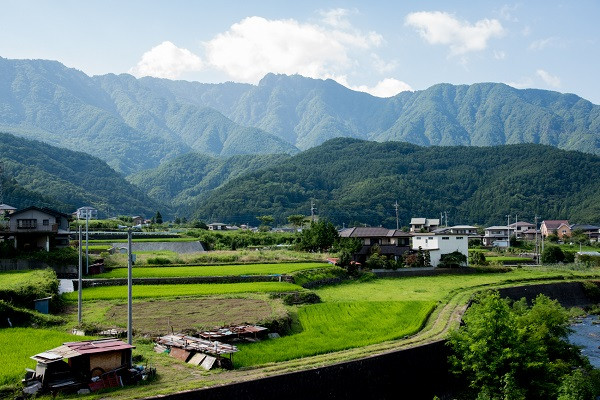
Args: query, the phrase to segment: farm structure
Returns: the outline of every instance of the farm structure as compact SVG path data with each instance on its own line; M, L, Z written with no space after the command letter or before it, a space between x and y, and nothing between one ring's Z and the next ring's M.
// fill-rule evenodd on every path
M133 381L140 371L132 368L131 359L133 346L114 338L65 343L61 346L35 355L30 357L37 362L36 371L28 370L25 380L26 388L26 393L34 393L39 390L55 392L59 391L96 390L107 387L117 387Z
M160 353L167 352L173 357L194 365L199 365L208 370L217 367L228 369L233 369L232 354L238 351L237 347L233 345L220 342L207 340L182 334L171 334L157 338L155 345L155 351ZM229 354L229 358L222 357Z
M202 331L199 335L202 339L211 340L218 340L227 342L238 339L257 339L261 336L264 336L268 330L268 328L255 325L238 325L234 326L231 326L208 331Z

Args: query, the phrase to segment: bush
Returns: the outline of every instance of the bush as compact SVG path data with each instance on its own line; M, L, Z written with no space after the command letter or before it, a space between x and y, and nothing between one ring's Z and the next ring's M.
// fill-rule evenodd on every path
M466 264L467 260L467 256L458 251L450 253L441 255L440 260L438 267L445 268L458 268Z
M542 263L556 263L561 262L565 260L565 256L562 250L557 246L547 246L542 253L542 258L541 256Z
M168 265L172 263L170 259L162 257L155 257L153 258L149 258L147 259L147 263L153 265Z
M311 291L307 291L305 292L300 292L285 294L281 297L285 305L289 305L310 304L315 304L321 302L320 297L315 293Z
M487 262L484 254L482 253L484 252L474 252L471 256L471 264L478 265L483 265L481 266L487 265Z
M344 268L338 267L331 267L329 268L321 268L299 271L291 274L294 280L294 283L305 287L314 287L332 283L333 281L338 282L348 278L348 273Z

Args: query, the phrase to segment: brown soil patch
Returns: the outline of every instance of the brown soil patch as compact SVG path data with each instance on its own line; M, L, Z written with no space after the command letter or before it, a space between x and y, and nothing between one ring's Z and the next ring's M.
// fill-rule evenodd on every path
M202 330L234 324L251 323L256 323L281 317L286 313L283 309L275 311L270 303L264 300L257 299L229 298L204 298L202 299L192 299L137 302L133 304L133 326L136 333L155 336L170 333L171 331L178 332L193 330ZM127 323L127 304L119 304L108 309L105 315L105 322L117 326L125 327Z

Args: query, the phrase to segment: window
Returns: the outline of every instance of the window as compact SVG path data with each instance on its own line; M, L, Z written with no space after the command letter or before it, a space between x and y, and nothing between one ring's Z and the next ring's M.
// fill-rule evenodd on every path
M464 238L462 237L456 237L456 240L461 240Z
M415 240L422 240L422 237L418 236L417 237L416 235Z
M429 240L433 240L433 237L428 237Z
M442 240L449 240L449 237L442 237Z
M17 222L17 228L22 229L35 229L37 226L37 220L35 219L18 219Z
M43 222L43 226L49 226L49 221L48 219L44 219Z

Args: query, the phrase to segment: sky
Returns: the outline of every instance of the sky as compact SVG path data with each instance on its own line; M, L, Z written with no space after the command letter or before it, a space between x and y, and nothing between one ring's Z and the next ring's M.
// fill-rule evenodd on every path
M214 83L229 81L257 84L266 73L296 74L321 79L330 78L354 90L364 91L380 97L389 97L405 90L423 90L437 83L468 84L479 82L502 82L517 88L536 88L575 94L600 105L600 23L600 0L503 2L499 1L338 1L232 0L225 2L196 0L101 0L0 0L0 57L12 59L51 59L91 75L128 73L138 77L148 76Z

